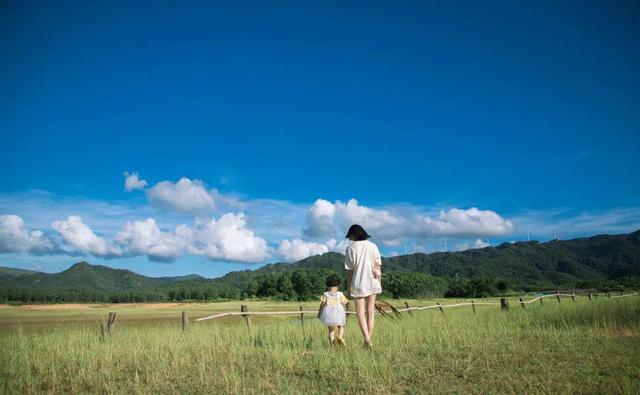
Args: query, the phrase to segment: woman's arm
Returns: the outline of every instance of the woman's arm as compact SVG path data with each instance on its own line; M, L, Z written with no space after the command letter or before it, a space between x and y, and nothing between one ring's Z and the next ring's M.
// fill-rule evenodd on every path
M375 249L374 260L373 274L375 279L380 280L381 278L381 264L382 266L381 255L376 245Z
M375 279L380 280L382 275L381 269L381 265L375 265L373 269L373 275Z
M353 271L354 270L348 270L346 271L347 289L347 294L350 294L350 289L352 281Z

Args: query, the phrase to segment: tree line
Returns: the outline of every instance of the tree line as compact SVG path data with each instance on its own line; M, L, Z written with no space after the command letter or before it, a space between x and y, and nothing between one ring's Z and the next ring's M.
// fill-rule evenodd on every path
M179 301L210 301L233 300L249 298L265 298L288 301L307 301L317 299L326 289L325 282L328 275L335 274L342 279L342 289L346 291L346 280L345 273L341 271L337 272L327 269L297 269L292 271L269 272L256 275L243 284L228 285L223 283L197 282L186 284L177 283L168 286L132 291L109 292L92 289L71 289L65 288L41 289L19 288L0 288L0 302L27 303L68 303L72 302L131 303ZM392 298L453 297L478 298L503 295L516 291L531 291L531 289L514 286L511 280L504 278L490 277L470 279L466 278L442 278L414 272L385 272L383 276L383 297ZM617 280L612 280L581 282L575 284L575 288L592 288L604 291L616 291L626 289L640 289L640 277L624 277Z

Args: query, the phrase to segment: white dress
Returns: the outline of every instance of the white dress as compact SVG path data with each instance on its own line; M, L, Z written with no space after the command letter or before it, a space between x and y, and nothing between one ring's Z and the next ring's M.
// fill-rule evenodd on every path
M375 294L380 294L382 291L381 282L374 277L373 270L376 264L381 265L381 256L377 246L373 243L367 240L352 242L347 248L345 254L345 269L353 271L350 293L352 297L363 297Z
M346 321L346 314L343 303L347 301L343 293L339 291L335 293L329 292L325 292L321 298L322 301L325 305L320 314L320 319L323 324L327 326L344 326Z

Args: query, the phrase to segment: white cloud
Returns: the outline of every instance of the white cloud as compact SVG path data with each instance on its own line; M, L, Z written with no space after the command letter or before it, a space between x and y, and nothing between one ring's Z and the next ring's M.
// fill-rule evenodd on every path
M192 234L192 245L195 250L200 251L211 259L216 259L228 261L247 262L261 262L270 257L269 249L266 241L256 235L246 227L246 221L245 216L242 212L238 214L228 213L219 218L218 220L212 219L210 221L197 223Z
M130 192L137 189L144 189L147 185L147 181L139 178L139 174L135 172L131 173L124 171L125 180L125 184L124 184L126 192Z
M318 243L297 238L290 241L286 239L281 241L278 250L278 252L283 259L288 262L297 261L313 255L320 255L330 251L344 253L349 242L345 240L339 243L335 239L331 239L324 243Z
M361 206L356 199L351 199L345 204L337 200L335 205L337 217L341 220L342 227L346 228L352 224L356 223L362 225L365 229L377 232L387 233L386 230L395 228L404 223L403 219L386 210L377 209L373 209L365 206ZM344 229L346 235L347 229Z
M40 255L55 252L56 249L52 241L47 238L42 231L38 230L29 231L25 229L23 219L17 215L0 215L0 252L29 252Z
M146 255L150 261L170 262L184 255L204 255L213 260L218 260L255 263L261 262L270 257L269 248L265 240L257 236L246 226L245 215L228 213L217 219L197 223L192 227L181 225L177 226L174 231L161 231L155 219L149 218L143 221L128 221L116 235L113 244L98 236L77 216L71 216L65 221L55 221L51 226L60 233L67 243L82 252L88 252L100 257L109 257Z
M445 239L450 245L467 248L482 247L474 242L491 236L498 243L506 239L526 240L528 230L532 239L549 240L556 231L568 238L588 236L598 233L626 233L640 228L640 206L594 211L579 211L574 209L520 210L506 218L491 210L452 208L440 209L408 204L397 204L382 206L363 206L357 200L339 201L317 200L311 204L290 202L284 200L240 198L208 188L201 181L184 178L174 183L165 180L152 188L144 187L149 200L104 201L72 196L59 196L43 191L0 193L0 205L4 212L20 214L15 216L3 216L0 222L0 254L0 263L10 264L18 253L43 254L88 252L106 258L145 255L152 260L169 260L187 255L202 255L214 260L263 262L273 255L280 259L295 260L310 254L332 251L344 252L344 235L351 223L361 223L371 234L374 242L391 250L400 251L404 245L416 251L442 251ZM186 223L182 213L198 215L198 221ZM76 227L68 217L71 213L82 218ZM56 233L46 231L54 221ZM154 206L168 207L172 210L156 210ZM343 240L330 246L326 240ZM138 186L145 181L136 174ZM50 261L64 258L46 257ZM211 221L214 211L219 213ZM240 223L234 229L231 223Z
M158 206L172 209L184 214L194 214L213 211L214 207L214 200L207 190L202 182L198 180L191 180L187 178L182 178L177 182L163 181L157 184L153 187L147 190L147 196L152 203Z
M344 236L349 226L356 223L361 225L370 233L372 233L380 239L384 239L388 236L393 237L393 234L399 232L404 219L386 210L374 209L360 205L356 199L349 199L346 204L338 200L334 203L319 198L310 208L307 217L308 226L304 231L305 235L316 238L329 237Z
M304 230L304 235L313 238L343 236L350 225L356 223L362 225L377 241L386 246L397 247L405 243L407 238L415 238L422 239L438 237L481 237L506 235L512 232L514 228L512 223L491 210L480 210L476 208L464 209L454 208L447 211L441 211L436 218L418 213L403 216L392 210L372 208L360 205L357 200L351 199L345 203L338 201L334 203L319 198L310 208L307 214L307 226Z
M336 210L334 204L324 199L317 199L310 208L307 214L307 226L304 230L305 235L312 237L320 237L333 236L336 232L336 227L334 223L334 219Z
M327 245L319 243L306 241L296 238L291 241L287 240L282 240L278 249L278 252L285 261L291 262L300 260L313 255L319 255L330 251Z
M339 242L338 242L334 239L330 239L325 243L329 248L330 251L335 252L345 253L347 246L351 243L348 239L343 239Z
M116 246L108 245L106 240L96 235L87 225L83 223L81 217L75 215L71 215L65 220L54 221L51 225L63 238L69 244L82 252L87 252L99 257L108 257L117 256L122 254L122 250Z
M144 221L139 221L127 222L121 231L116 236L115 241L130 254L137 255L146 255L151 261L171 261L179 257L188 247L192 232L189 228L183 225L179 226L175 232L162 232L158 227L154 218L149 218Z
M490 246L490 244L486 242L481 239L477 239L472 243L466 242L456 245L455 250L458 251L462 251L472 249L479 249L484 248Z
M441 212L436 220L426 216L418 215L412 223L409 229L410 235L420 238L424 238L446 236L450 237L499 236L511 233L514 229L512 222L503 218L492 210L481 210L474 207L465 210L456 208Z

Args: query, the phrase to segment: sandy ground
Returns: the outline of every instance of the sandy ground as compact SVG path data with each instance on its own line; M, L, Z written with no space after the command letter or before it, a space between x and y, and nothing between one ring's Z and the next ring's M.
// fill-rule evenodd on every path
M117 307L118 309L125 308L134 308L150 310L161 309L167 309L176 308L187 304L184 303L131 303L109 304L74 304L70 303L68 304L54 304L16 305L0 304L0 309L25 310L53 311L64 310L87 310L101 308Z

